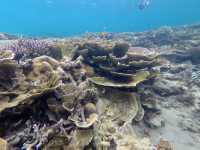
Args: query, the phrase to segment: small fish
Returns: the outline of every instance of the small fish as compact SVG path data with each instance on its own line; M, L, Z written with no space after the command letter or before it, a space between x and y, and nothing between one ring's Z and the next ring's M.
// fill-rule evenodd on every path
M150 5L151 1L152 0L140 0L139 6L138 6L140 10L142 10L146 8Z

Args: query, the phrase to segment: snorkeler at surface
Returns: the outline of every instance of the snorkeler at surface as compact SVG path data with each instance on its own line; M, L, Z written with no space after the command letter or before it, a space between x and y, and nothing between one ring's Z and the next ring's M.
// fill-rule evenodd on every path
M140 6L138 6L140 10L142 10L146 8L150 5L151 1L152 0L140 0L139 5Z

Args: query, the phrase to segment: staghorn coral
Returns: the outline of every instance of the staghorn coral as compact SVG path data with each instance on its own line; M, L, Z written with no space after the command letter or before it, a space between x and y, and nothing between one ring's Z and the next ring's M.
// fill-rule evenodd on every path
M51 42L47 40L31 39L20 39L16 41L6 46L1 47L2 50L10 50L14 52L15 54L15 59L19 62L20 60L31 59L40 56L45 55L50 56L55 59L59 59L58 60L62 58L62 52L60 47L54 44L56 43L52 42Z

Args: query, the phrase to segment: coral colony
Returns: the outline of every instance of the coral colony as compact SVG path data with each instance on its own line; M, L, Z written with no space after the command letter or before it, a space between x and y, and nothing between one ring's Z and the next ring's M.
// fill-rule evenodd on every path
M199 133L199 129L200 119L190 119L198 116L199 108L194 106L198 100L198 94L194 91L199 91L200 87L199 75L200 70L198 66L199 62L200 50L198 46L200 43L200 37L195 33L200 32L200 26L196 25L182 28L162 28L158 30L146 32L138 34L130 33L104 33L88 34L84 36L76 38L60 39L54 41L50 39L16 39L11 42L1 46L0 55L0 138L0 150L13 149L29 150L34 149L55 150L59 149L82 150L86 149L125 150L150 150L154 149L161 150L174 150L173 144L170 140L163 138L159 138L158 129L163 129L168 130L173 126L178 132L183 129L182 135L188 134L184 131ZM174 124L173 116L177 116L178 124ZM152 133L157 135L156 140L152 140ZM112 35L112 38L107 38L106 34ZM184 108L187 109L186 113L181 110ZM183 33L189 33L184 36ZM184 49L180 48L184 45ZM167 135L162 133L164 137ZM167 115L171 113L174 115ZM194 28L193 32L190 31Z

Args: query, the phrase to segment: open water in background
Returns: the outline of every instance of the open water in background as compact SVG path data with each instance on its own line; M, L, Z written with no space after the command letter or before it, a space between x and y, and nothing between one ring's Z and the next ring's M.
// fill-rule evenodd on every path
M142 31L156 28L162 26L168 25L173 26L178 25L191 24L200 22L200 0L153 0L150 6L144 10L139 10L138 7L139 0L0 0L0 32L4 32L14 34L32 36L58 36L60 37L81 34L85 32L100 32L104 31L115 32L123 32Z

